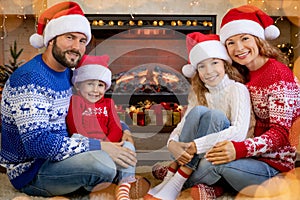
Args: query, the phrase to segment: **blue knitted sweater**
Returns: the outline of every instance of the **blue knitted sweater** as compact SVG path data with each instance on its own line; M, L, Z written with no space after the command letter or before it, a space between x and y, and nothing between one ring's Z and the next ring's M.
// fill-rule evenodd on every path
M70 78L72 70L68 69L63 72L57 72L48 67L43 61L41 55L38 55L16 70L11 76L7 82L3 91L1 106L1 118L2 122L1 145L0 159L1 165L7 169L7 174L12 184L16 189L20 189L31 181L35 176L42 165L47 160L56 161L60 161L79 153L94 150L99 150L101 147L99 141L84 137L78 134L71 138L68 136L65 119L67 113L72 92Z

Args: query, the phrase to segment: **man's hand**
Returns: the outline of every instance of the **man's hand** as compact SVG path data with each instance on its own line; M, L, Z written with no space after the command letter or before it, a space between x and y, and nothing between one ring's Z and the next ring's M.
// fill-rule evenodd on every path
M232 161L236 159L236 152L233 143L230 141L223 141L218 143L206 153L205 158L209 161L216 165L219 164L224 164Z
M115 143L109 142L101 142L102 151L103 149L117 164L125 168L127 168L130 166L135 166L137 162L136 153L131 150L127 148L122 146L124 142Z
M173 140L169 142L168 148L169 150L175 158L180 165L184 165L189 162L190 162L193 157L193 155L190 155L186 150L190 147L190 143L186 143L174 141Z

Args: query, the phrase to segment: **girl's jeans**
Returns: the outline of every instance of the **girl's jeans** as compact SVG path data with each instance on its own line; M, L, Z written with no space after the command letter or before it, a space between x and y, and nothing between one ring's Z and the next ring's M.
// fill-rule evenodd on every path
M196 106L187 114L184 126L183 125L182 131L179 137L179 142L190 142L198 138L214 133L221 131L229 127L230 123L226 116L222 111L210 109L204 106ZM204 154L195 154L193 158L186 166L196 171L199 161L203 158Z
M230 162L226 164L218 165L212 165L210 162L203 158L204 154L195 155L191 162L186 165L195 171L192 174L184 184L183 190L191 187L197 184L202 183L209 185L213 185L223 177L231 187L237 191L240 191L244 188L251 185L258 185L278 174L279 172L264 162L250 158L241 159ZM186 142L190 142L197 138L216 132L220 131L229 127L229 122L225 115L221 112L216 110L211 110L202 106L194 107L186 117L186 121L179 139L179 141ZM252 194L244 193L247 195L254 195Z
M117 166L111 158L106 152L100 150L98 151L92 151L81 153L59 162L55 162L47 161L43 164L35 178L32 182L20 190L20 191L29 195L40 196L52 196L68 194L77 190L82 187L88 191L92 191L95 186L101 183L113 183L116 178L117 174L119 174L117 178L119 181L129 176L134 176L135 172L135 166L125 169ZM135 151L134 145L125 141L124 146Z
M270 166L266 163L255 159L248 158L236 160L225 164L218 165L214 165L210 162L205 159L201 159L201 160L196 171L195 170L185 183L183 189L189 188L197 184L202 183L209 185L213 185L222 178L234 189L241 192L246 195L253 195L253 191L245 190L241 190L246 187L252 185L259 185L273 177L280 172ZM277 185L279 186L283 184L282 183ZM273 191L274 193L279 191Z

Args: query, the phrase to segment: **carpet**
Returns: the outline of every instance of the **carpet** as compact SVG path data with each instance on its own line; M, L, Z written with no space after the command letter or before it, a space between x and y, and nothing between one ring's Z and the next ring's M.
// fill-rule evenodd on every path
M9 181L5 173L0 173L0 200L114 200L114 196L110 193L115 189L113 189L114 187L112 186L100 193L86 194L81 195L79 194L73 194L66 196L60 196L48 198L41 197L37 197L29 196L23 193L21 193L14 189ZM137 169L137 174L145 177L151 182L151 186L154 186L161 182L160 181L154 178L151 171L152 170L152 166L138 166ZM178 199L187 200L191 200L193 199L189 197L189 191L184 191L180 196Z
M48 198L41 197L37 197L29 196L23 193L21 193L14 189L10 183L5 173L0 173L0 200L114 200L114 195L113 197L112 192L114 187L113 186L108 188L107 189L100 193L86 194L73 194L66 196L60 196ZM137 170L137 175L140 175L147 178L151 183L152 187L160 183L160 180L155 179L152 175L152 166L138 166L136 172ZM178 198L178 200L193 200L190 196L190 192L191 191L187 190L182 192ZM218 200L230 200L234 199L232 198L227 195L221 198L218 198ZM160 162L160 164L168 164L168 162ZM138 200L143 200L142 198Z
M49 198L29 196L14 189L10 183L5 173L0 173L0 200L115 200L113 193L115 187L116 186L112 185L106 189L99 193L99 192L87 194L81 193L72 194L67 196L58 196ZM274 189L281 192L279 193L281 194L270 197L258 198L259 197L253 198L237 194L236 196L231 193L226 193L222 196L216 199L219 200L280 200L284 199L295 200L300 200L300 190L299 192L300 184L300 168L296 168L296 170L291 174L287 174L285 177L284 182L279 182L284 184L278 188L280 189ZM152 175L152 166L137 166L137 174L146 177L151 183L152 187L160 183L160 180L155 179ZM193 200L190 196L190 190L182 191L177 200ZM265 193L265 188L255 188L260 193ZM159 164L168 164L168 162L159 162ZM268 191L276 192L273 189ZM278 180L276 184L278 187ZM143 200L142 198L138 200Z

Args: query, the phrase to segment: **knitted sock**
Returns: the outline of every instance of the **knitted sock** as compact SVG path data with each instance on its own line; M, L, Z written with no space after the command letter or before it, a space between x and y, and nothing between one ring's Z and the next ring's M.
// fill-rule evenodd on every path
M152 196L156 197L154 198L162 199L175 200L181 191L183 185L188 178L190 176L188 175L180 169L178 169L178 170L175 174L164 186L159 192Z
M222 195L224 192L222 187L218 186L210 186L203 184L199 184L194 186L193 186L191 190L191 196L193 199L194 200L214 200L218 197L222 196Z
M116 195L116 200L130 200L129 193L129 192L131 185L130 183L124 183L120 184L117 190Z
M166 175L161 183L154 187L149 190L148 193L149 194L153 196L154 195L170 180L176 172L176 170L170 167L168 167L168 170Z

